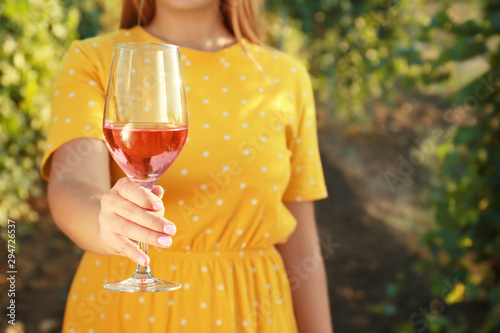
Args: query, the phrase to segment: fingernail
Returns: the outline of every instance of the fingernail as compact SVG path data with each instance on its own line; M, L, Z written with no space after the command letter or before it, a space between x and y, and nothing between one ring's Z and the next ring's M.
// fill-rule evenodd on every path
M153 209L157 211L161 210L163 207L163 203L160 201L156 201L153 205Z
M166 224L163 229L164 233L165 233L172 236L175 235L176 231L176 229L175 225L171 224Z
M168 247L172 244L172 238L168 236L162 236L158 238L158 243L163 246Z
M147 265L147 259L145 258L139 258L138 261L140 265L145 266Z

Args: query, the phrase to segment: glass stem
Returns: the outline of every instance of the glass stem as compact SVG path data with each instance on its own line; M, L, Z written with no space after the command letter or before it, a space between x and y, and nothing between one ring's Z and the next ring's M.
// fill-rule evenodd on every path
M136 268L136 270L134 276L142 277L144 276L148 277L152 277L151 275L151 271L149 265L144 266L138 264ZM135 182L139 185L145 188L146 190L151 191L153 187L156 182L156 180L146 180L142 181L140 180L134 179L134 183ZM138 245L141 250L147 255L145 256L149 256L148 251L148 243L138 242Z
M142 265L137 265L135 274L150 274L151 272L149 265L144 266ZM139 242L139 247L148 257L148 244L146 243Z
M135 278L143 279L146 278L152 278L151 271L151 270L148 265L145 266L141 265L137 265L134 275ZM152 189L156 182L156 179L152 180L145 180L133 179L135 183L143 187L147 190L151 192ZM148 249L148 243L145 243L139 242L139 247L149 258Z

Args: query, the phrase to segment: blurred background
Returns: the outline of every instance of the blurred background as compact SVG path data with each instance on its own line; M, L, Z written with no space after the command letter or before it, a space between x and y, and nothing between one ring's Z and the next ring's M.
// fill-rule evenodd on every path
M312 74L318 112L320 148L330 197L315 204L328 274L333 321L337 333L376 332L390 333L437 332L500 332L500 93L500 0L429 1L423 0L388 1L384 0L269 0L262 4L262 26L266 42L302 60ZM8 332L60 332L62 316L70 282L82 253L53 225L46 199L46 185L40 177L39 167L45 143L44 139L50 112L49 98L53 80L61 59L72 40L112 31L118 27L121 4L120 0L3 0L0 4L0 221L1 228L0 269L0 301L2 330L6 327L7 219L16 220L17 312L16 326L9 326Z

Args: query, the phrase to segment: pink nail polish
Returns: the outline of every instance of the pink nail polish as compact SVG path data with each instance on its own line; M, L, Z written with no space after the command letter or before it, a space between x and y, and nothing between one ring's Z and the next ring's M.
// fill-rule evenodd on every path
M159 201L155 202L153 205L153 209L156 211L158 211L162 209L163 207L163 203Z
M162 236L158 238L158 243L163 246L168 247L172 244L172 238L167 236Z
M163 229L163 232L169 235L173 236L176 232L176 227L172 224L166 224Z

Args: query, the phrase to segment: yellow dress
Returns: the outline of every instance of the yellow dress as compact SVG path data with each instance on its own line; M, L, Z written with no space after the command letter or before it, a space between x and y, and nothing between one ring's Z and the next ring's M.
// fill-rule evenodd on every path
M184 287L176 291L156 293L124 293L108 291L102 287L103 283L131 277L136 265L126 257L100 256L88 252L84 254L69 291L63 327L63 332L177 332L297 332L290 287L282 259L273 245L285 242L295 227L296 221L285 207L282 201L310 201L327 197L317 143L314 103L310 81L305 69L299 62L280 52L244 41L255 62L237 44L214 53L181 48L189 116L189 138L179 157L158 182L165 190L166 217L175 223L178 230L170 249L150 247L151 267L154 277L181 282ZM42 171L43 176L47 178L51 167L51 154L64 143L79 137L90 137L102 140L102 112L114 44L137 41L163 42L137 26L131 29L117 31L107 35L74 42L62 62L53 90L52 113ZM113 182L125 175L112 161L111 170ZM74 154L84 158L85 150ZM66 161L68 165L58 166L71 168L72 161Z

